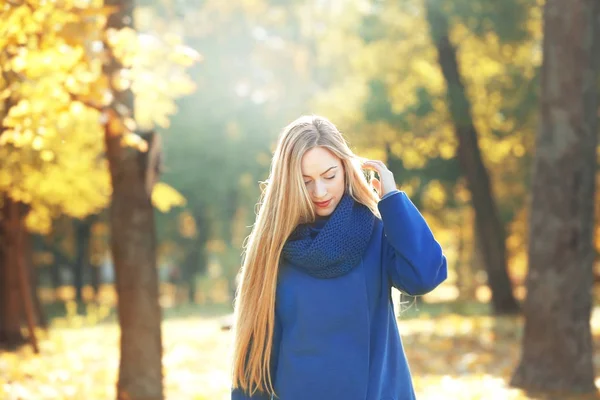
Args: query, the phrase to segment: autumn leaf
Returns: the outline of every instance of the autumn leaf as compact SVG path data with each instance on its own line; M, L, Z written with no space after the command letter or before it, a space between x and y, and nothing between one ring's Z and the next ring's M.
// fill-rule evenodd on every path
M162 182L157 182L154 186L152 193L152 202L155 207L162 212L168 212L171 208L185 205L186 201L184 197L176 190L170 186Z
M458 400L498 399L507 400L532 400L537 398L509 386L508 382L520 355L520 339L524 323L520 317L465 316L449 313L434 317L427 316L428 305L421 303L411 316L408 311L398 319L399 327L418 398L428 400L447 398ZM6 352L0 353L0 399L45 400L107 399L116 397L114 384L118 366L119 332L116 322L95 324L107 316L106 305L87 310L101 319L73 315L55 321L53 327L40 343L41 355L34 355L28 346L15 353ZM230 317L221 313L222 317L204 318L167 319L163 324L164 350L165 396L166 400L187 399L201 399L222 400L229 399L232 332L221 330L221 322ZM600 350L600 309L595 309L591 322L596 353ZM596 368L600 367L600 357L595 357ZM585 400L585 396L576 396L571 399ZM201 308L192 314L199 315Z

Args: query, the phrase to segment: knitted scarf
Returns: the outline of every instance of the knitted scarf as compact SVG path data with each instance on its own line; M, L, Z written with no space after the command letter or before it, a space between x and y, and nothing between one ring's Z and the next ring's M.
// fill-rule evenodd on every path
M314 227L310 224L299 224L283 246L282 257L292 265L317 278L334 278L346 274L358 264L369 242L374 224L374 215L367 207L357 202L350 195L345 194L336 208L324 225L315 235Z

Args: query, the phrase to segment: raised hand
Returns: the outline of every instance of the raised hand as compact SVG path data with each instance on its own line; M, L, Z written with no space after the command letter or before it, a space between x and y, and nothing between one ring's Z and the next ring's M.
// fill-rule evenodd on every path
M382 161L376 160L367 160L362 164L362 168L372 170L377 172L380 178L380 180L373 178L372 183L378 194L380 198L384 196L388 193L397 189L394 176L393 174Z

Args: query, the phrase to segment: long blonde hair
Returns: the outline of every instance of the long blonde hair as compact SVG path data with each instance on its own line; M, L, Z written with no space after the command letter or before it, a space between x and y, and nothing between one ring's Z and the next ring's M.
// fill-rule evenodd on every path
M301 161L304 154L311 148L322 146L340 158L344 169L346 190L355 200L365 205L378 217L377 196L360 166L362 160L352 152L342 134L328 119L317 116L302 116L288 125L281 133L273 156L269 178L264 184L258 205L257 217L252 230L246 242L241 271L241 277L235 301L235 328L232 386L251 394L260 391L275 394L269 366L273 344L272 339L275 321L275 299L280 256L285 242L298 224L315 221L315 215L310 196L302 178Z

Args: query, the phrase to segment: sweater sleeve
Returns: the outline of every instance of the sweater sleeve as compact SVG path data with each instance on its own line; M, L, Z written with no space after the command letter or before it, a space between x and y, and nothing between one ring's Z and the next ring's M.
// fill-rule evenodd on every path
M384 225L383 252L383 266L386 270L393 286L407 294L414 296L426 294L434 289L447 278L447 262L440 245L435 239L432 232L420 212L404 192L398 191L380 200L378 207Z
M275 319L275 325L273 335L273 339L270 363L271 377L274 385L275 384L277 367L282 329L279 319L276 312ZM252 396L238 388L233 388L231 391L231 400L270 400L273 398L268 393L262 392L255 392Z

